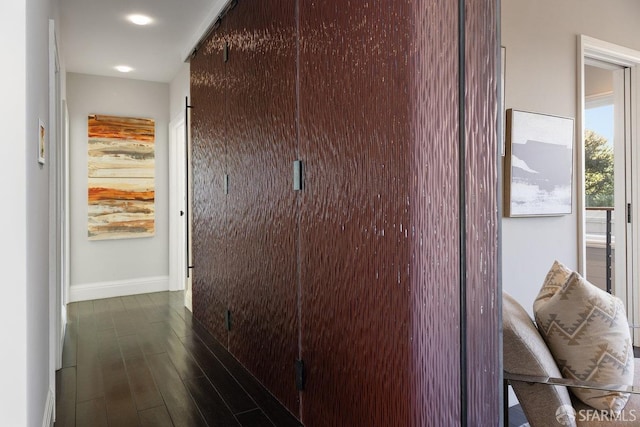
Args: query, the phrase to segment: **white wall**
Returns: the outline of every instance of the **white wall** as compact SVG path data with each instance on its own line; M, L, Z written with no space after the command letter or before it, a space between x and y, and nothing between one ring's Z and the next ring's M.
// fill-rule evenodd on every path
M49 338L49 239L48 216L49 190L49 163L41 167L37 161L38 119L42 120L49 130L48 85L48 19L55 15L57 2L48 0L15 0L0 3L0 43L4 63L0 88L4 100L0 107L0 121L3 131L3 164L0 168L0 188L3 195L3 208L0 213L2 228L2 254L0 264L3 274L3 295L5 303L0 313L0 320L5 327L3 339L9 349L3 352L2 359L5 370L3 377L4 386L0 388L0 417L3 425L22 426L42 426L49 390L54 386L49 368L50 345Z
M509 0L502 2L502 43L507 53L505 99L506 107L569 117L577 117L578 100L577 39L580 33L640 51L640 3L636 0L618 0L611 2L596 0ZM554 258L577 270L578 265L576 176L574 172L573 214L561 217L545 218L505 218L502 223L503 289L513 295L531 314L533 301Z
M55 16L57 2L46 0L27 0L27 33L27 62L26 81L27 117L26 126L27 174L26 178L27 192L27 268L26 272L27 286L27 426L42 426L48 408L50 393L55 392L53 372L53 368L50 364L50 353L53 349L50 340L50 299L55 299L55 288L51 292L49 269L49 239L55 238L49 230L49 208L50 174L52 145L55 141L52 124L49 120L49 19ZM48 149L45 166L39 165L34 151L39 135L38 122L39 118L46 124Z
M184 113L185 107L185 97L190 97L190 64L185 62L170 84L170 119L173 120L179 115Z
M78 300L168 289L168 134L169 112L169 85L165 83L148 82L136 80L67 73L67 99L70 121L70 165L71 277L70 300ZM155 194L156 229L154 237L113 240L89 241L87 237L87 138L87 118L89 114L99 114L151 118L156 121L155 150L156 172L155 179Z
M3 363L7 368L3 374L3 383L11 386L0 387L0 419L8 425L26 426L27 414L27 283L27 244L26 240L27 220L27 161L35 158L35 151L28 151L26 136L27 107L26 92L26 0L0 1L0 49L3 54L3 62L12 66L5 67L0 82L0 91L7 102L0 102L0 124L3 130L3 153L0 170L0 191L3 196L3 207L0 211L1 247L0 266L4 283L3 293L6 303L0 313L0 324L11 326L4 329L3 339L10 350L3 353Z

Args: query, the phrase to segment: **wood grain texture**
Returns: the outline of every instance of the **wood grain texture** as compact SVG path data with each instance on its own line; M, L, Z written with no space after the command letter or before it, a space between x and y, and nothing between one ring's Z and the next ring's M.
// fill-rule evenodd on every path
M108 425L104 398L102 398L80 402L76 405L76 427L107 427ZM56 426L58 425L56 421Z
M195 316L208 326L214 335L293 412L298 412L298 397L293 376L293 362L298 356L297 263L297 195L292 189L291 171L296 155L296 115L295 80L296 76L295 1L276 0L267 2L239 2L220 27L204 44L200 52L192 62L192 79L194 178L195 207L194 212L194 303ZM230 334L223 329L226 310L231 310L232 326ZM229 195L221 192L222 176L229 175ZM227 43L229 51L229 62L223 62L222 50Z
M300 151L307 165L301 208L302 357L309 372L302 404L302 422L307 426L343 425L358 426L411 425L410 374L410 305L409 246L411 227L409 219L409 174L407 150L411 148L409 118L408 44L411 40L409 15L406 2L367 1L353 2L300 2Z
M72 427L76 425L76 368L72 366L61 369L56 372L56 427Z
M171 418L165 406L164 405L139 412L141 424L142 427L173 427L173 422L172 424Z
M460 100L458 84L460 75L458 56L458 2L442 0L426 3L412 1L413 31L410 84L412 133L408 159L412 176L410 204L411 228L411 307L412 373L413 425L459 425L461 417L461 387L460 362L462 357L460 345L460 265L459 140L461 129L458 109Z
M190 313L183 307L183 292L165 292L130 297L112 298L68 305L70 318L78 327L66 327L67 342L78 342L77 363L57 372L56 385L56 426L186 426L244 426L259 425L266 419L285 427L298 427L296 420L201 324L193 320ZM64 352L75 353L73 346L65 346L63 353L63 360L72 361ZM240 423L240 414L252 413L243 417ZM125 335L118 336L118 327Z
M229 410L229 408L225 402L220 396L207 377L203 376L186 381L185 384L199 407L201 412L209 427L227 427L240 426L239 422Z
M224 314L228 308L229 292L226 281L231 278L222 274L227 261L226 234L229 226L226 221L227 209L227 199L224 193L224 177L228 172L226 131L230 125L226 106L229 90L227 86L227 69L221 57L225 39L219 38L215 39L211 38L206 45L191 62L191 99L191 123L192 138L191 142L193 203L192 211L193 219L192 255L194 268L193 273L192 297L194 314L220 342L228 346L228 337L224 322ZM214 34L226 34L226 19Z
M476 425L495 424L500 393L495 380L498 371L497 204L495 60L497 37L496 3L466 2L467 19L460 23L459 3L447 1L388 0L355 2L279 1L238 2L192 61L195 223L194 315L220 343L203 341L208 349L227 348L308 426L456 425L467 413ZM293 389L293 361L300 356L305 362L307 382L299 397ZM304 190L296 195L291 188L291 161L302 158L304 166ZM466 34L464 71L458 58L461 28ZM466 279L467 311L461 310L462 287ZM225 311L231 310L231 331L224 330ZM223 194L222 176L229 175L229 194ZM468 336L460 336L463 320L471 325ZM468 383L459 370L466 359ZM221 58L226 44L229 48L228 63ZM488 396L492 403L482 404L482 396ZM460 402L465 391L470 404ZM469 114L462 120L460 106ZM182 339L188 349L194 342Z
M501 413L501 378L502 370L500 362L501 292L498 281L500 265L498 250L499 221L498 164L499 157L497 123L497 90L499 71L499 43L497 30L499 17L498 2L491 0L465 0L466 19L464 25L467 36L465 46L465 120L464 127L466 144L465 167L466 196L465 200L466 228L464 233L466 241L467 316L467 360L468 394L467 412L469 425L498 425Z

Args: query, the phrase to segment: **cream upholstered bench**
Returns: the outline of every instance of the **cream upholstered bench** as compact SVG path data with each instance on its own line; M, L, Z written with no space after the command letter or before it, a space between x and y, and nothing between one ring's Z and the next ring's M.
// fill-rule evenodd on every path
M619 426L623 427L640 426L640 359L635 359L635 375L633 383L629 385L601 384L564 379L550 351L531 318L521 305L507 293L503 293L503 352L505 381L511 385L522 407L531 427L578 426ZM586 405L574 397L566 386L589 388L631 393L631 397L621 413L614 419L608 419L605 414Z

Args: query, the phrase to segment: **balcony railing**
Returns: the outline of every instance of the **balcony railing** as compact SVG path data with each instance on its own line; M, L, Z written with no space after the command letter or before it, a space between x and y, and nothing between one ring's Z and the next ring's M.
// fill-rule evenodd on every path
M587 207L586 210L591 211L605 212L605 222L606 226L605 233L605 275L606 291L611 294L612 290L612 219L614 208L610 207Z

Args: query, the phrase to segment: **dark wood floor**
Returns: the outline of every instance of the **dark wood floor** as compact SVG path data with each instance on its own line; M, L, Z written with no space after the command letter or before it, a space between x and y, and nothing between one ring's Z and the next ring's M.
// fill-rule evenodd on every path
M183 308L183 292L164 292L68 304L68 321L63 352L63 368L56 373L56 427L77 426L107 426L116 427L139 426L192 426L297 427L302 425L270 394Z

